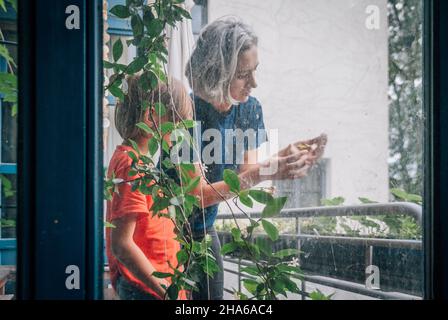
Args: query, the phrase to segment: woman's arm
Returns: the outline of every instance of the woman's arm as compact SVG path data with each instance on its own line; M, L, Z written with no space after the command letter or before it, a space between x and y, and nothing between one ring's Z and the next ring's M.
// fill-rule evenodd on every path
M290 179L294 177L302 177L299 175L305 176L309 167L306 163L308 159L306 151L300 151L283 157L273 157L263 164L247 163L242 166L239 174L240 186L241 190L248 189L266 180L285 179ZM223 181L216 182L211 184L207 182L203 175L199 164L195 164L195 172L190 172L191 177L202 176L199 185L191 193L199 198L199 202L202 208L206 208L226 200L230 199L235 196L230 190L227 184ZM294 169L295 175L289 175ZM268 169L273 168L272 171Z
M168 285L168 283L162 279L159 279L153 276L153 272L157 271L138 246L134 242L133 238L137 217L136 215L129 215L124 217L115 219L111 222L117 227L111 229L111 247L113 255L137 278L163 298L165 294L165 289L160 285L163 284Z

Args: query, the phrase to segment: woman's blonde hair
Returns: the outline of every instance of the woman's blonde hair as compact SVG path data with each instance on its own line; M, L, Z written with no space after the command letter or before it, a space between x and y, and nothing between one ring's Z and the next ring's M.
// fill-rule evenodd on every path
M146 136L146 132L136 126L139 122L147 122L148 112L144 105L148 102L151 107L158 103L162 103L166 109L166 114L162 119L166 121L178 122L182 119L192 119L192 107L190 98L182 82L174 78L170 77L166 83L159 83L156 89L151 91L143 90L139 84L140 75L134 75L126 78L128 91L124 98L124 101L120 101L117 105L115 116L115 125L120 135L124 140L135 139ZM160 116L153 117L158 120Z

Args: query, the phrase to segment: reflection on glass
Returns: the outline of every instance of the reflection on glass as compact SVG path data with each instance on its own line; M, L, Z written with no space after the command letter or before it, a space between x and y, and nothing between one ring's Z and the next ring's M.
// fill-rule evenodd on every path
M298 255L286 257L291 263L300 265L303 278L294 280L303 292L287 296L287 299L418 299L423 295L421 210L423 189L423 143L424 117L422 105L422 0L296 1L234 1L216 0L197 3L192 12L193 33L197 39L199 29L225 15L238 15L254 29L258 37L258 52L257 85L251 93L262 105L264 122L269 134L269 141L260 147L260 161L294 142L317 136L324 131L328 136L328 143L323 158L302 179L265 181L258 187L271 188L276 196L287 196L288 200L280 217L269 220L280 231L280 237L273 245L276 250L293 248L301 251ZM251 261L241 260L237 252L224 256L224 299L233 299L235 287L250 295L242 281L247 274L238 274L241 266L250 265ZM121 139L115 129L114 116L116 109L114 98L110 96L104 101L105 119L105 167ZM231 230L237 226L227 204L221 203L215 226L222 245L232 241ZM105 45L110 53L104 58L112 62L113 45L117 39L131 39L133 32L125 28L118 32L114 25L108 28L106 22ZM119 63L128 64L136 54L135 47L126 47ZM255 218L264 207L256 204L251 208L239 204ZM252 241L270 241L264 232L255 233ZM106 291L108 298L116 298L110 286ZM239 219L238 226L248 226L248 219ZM183 55L191 56L193 48L187 48ZM230 209L239 211L231 201Z

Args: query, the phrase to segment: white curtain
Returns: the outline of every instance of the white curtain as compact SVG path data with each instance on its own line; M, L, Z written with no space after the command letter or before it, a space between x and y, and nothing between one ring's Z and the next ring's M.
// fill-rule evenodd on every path
M175 28L168 26L166 32L169 39L168 44L168 50L169 54L167 67L169 75L182 81L189 93L190 91L189 83L185 75L185 68L188 60L192 52L194 43L191 20L185 19L177 23ZM186 0L181 6L190 13L194 5L194 0Z

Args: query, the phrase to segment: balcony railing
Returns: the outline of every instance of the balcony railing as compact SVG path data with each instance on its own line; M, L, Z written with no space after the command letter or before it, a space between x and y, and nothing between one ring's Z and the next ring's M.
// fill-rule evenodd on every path
M322 236L318 234L304 234L301 230L303 218L370 216L406 215L414 218L417 224L421 227L422 219L422 207L412 203L389 203L385 204L370 204L354 206L323 207L292 209L283 210L275 219L293 219L295 223L295 233L280 234L280 240L291 240L295 242L295 247L300 251L305 242L310 241L322 244L336 245L340 248L347 247L353 248L358 247L365 248L365 267L373 264L374 248L385 248L395 250L408 250L405 252L417 252L417 260L421 264L407 267L418 269L422 264L422 244L421 240L390 239L367 237L331 236ZM350 299L362 298L379 299L401 299L406 300L421 299L421 294L402 292L397 288L393 292L369 288L360 281L349 281L337 277L325 275L314 272L309 272L302 266L303 273L300 283L301 292L297 299L306 299L315 288L325 288L344 292L344 297ZM251 265L250 261L244 261L227 256L224 259L225 266L224 270L227 275L237 275L236 287L230 288L225 280L225 292L232 294L234 289L241 291L241 279L251 277L240 272L241 266ZM218 220L248 219L242 214L227 214L218 216ZM399 257L392 255L387 257L393 265L397 264ZM225 237L231 237L229 232L219 232L222 242L225 242ZM260 218L262 213L250 213L251 218ZM416 281L422 281L421 277Z

